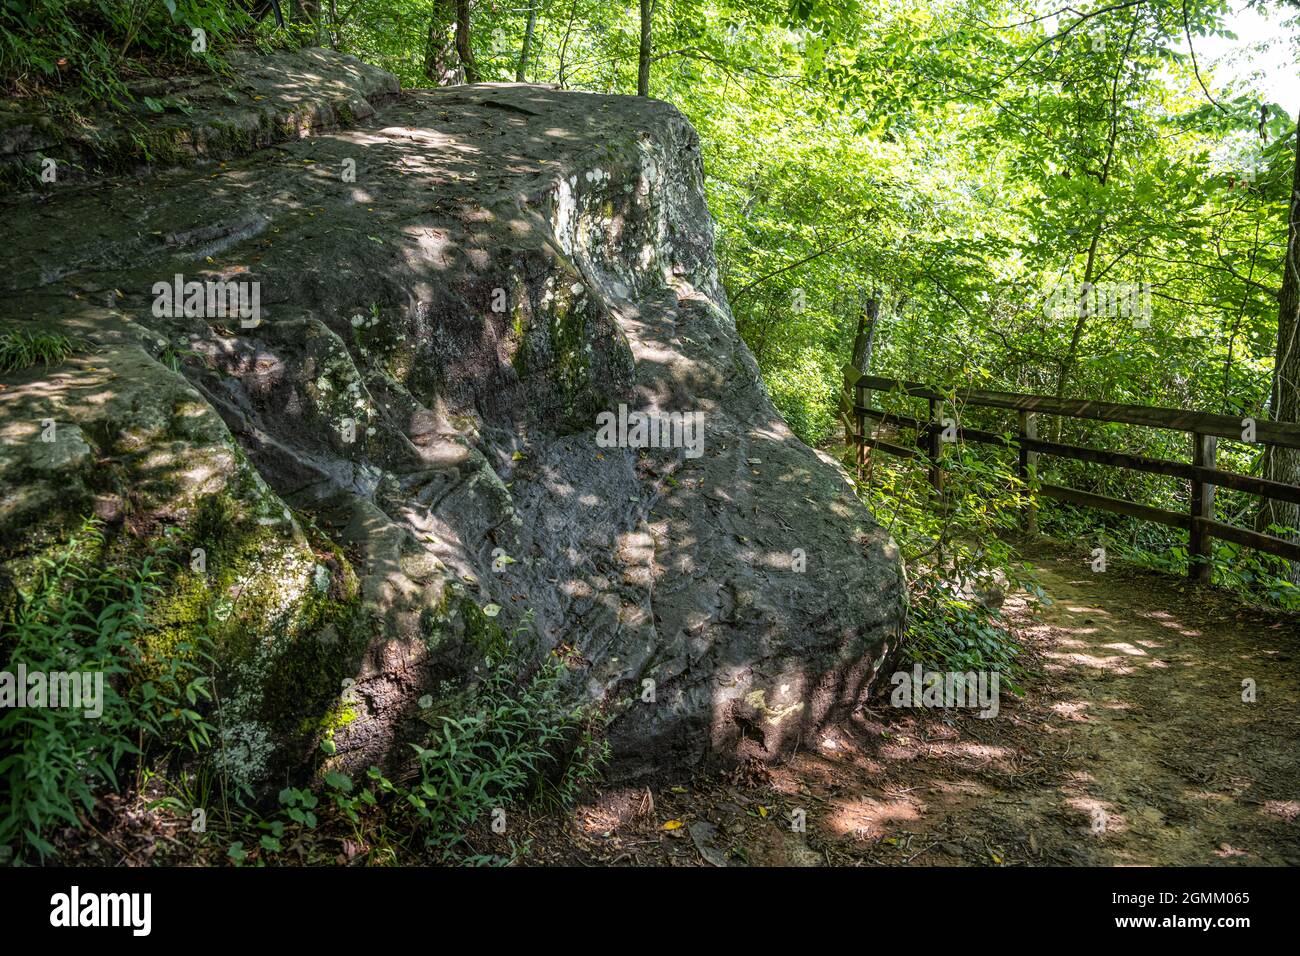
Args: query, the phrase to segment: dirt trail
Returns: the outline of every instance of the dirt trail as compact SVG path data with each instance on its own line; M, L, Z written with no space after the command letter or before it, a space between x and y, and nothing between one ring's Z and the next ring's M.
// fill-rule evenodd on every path
M609 791L565 820L536 820L534 859L690 865L703 863L811 865L1300 864L1300 627L1297 622L1251 610L1167 576L1117 568L1094 574L1085 555L1043 544L1025 556L1036 565L1051 604L1010 597L1005 608L1035 673L1022 700L1003 692L999 716L981 720L970 711L902 710L883 702L803 747L789 764L662 791ZM1254 681L1256 701L1242 701L1245 680ZM791 828L802 809L806 832Z

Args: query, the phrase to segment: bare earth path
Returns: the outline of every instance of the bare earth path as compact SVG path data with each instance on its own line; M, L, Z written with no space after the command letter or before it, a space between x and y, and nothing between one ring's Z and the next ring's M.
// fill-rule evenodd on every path
M982 721L967 711L899 710L881 702L817 741L807 741L789 764L657 791L608 791L565 818L541 818L528 822L535 839L530 861L824 865L1089 865L1300 864L1300 628L1295 621L1246 608L1170 577L1119 568L1093 573L1085 556L1043 544L1026 556L1038 568L1051 605L1010 597L1005 608L1035 670L1022 700L1003 692L999 716ZM1256 701L1243 701L1243 681L1254 681Z

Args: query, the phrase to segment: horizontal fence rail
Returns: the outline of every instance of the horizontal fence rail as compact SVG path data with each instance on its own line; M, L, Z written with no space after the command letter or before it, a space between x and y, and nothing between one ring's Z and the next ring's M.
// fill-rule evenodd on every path
M958 423L948 430L951 436L969 442L1003 446L1018 453L1018 473L1025 485L1044 497L1189 531L1190 576L1207 584L1210 578L1213 539L1220 539L1300 562L1300 543L1217 521L1214 517L1214 489L1223 487L1300 505L1300 486L1224 471L1215 466L1218 438L1243 441L1252 429L1255 443L1300 449L1300 425L1173 409L965 388L945 393L923 384L864 374L847 364L838 404L849 442L857 447L859 464L865 462L869 448L909 459L928 458L931 485L942 493L943 404L948 403L1003 409L1017 412L1017 428L1005 434L963 427ZM1038 455L1055 456L1182 479L1189 482L1191 506L1187 514L1035 480ZM1188 463L1044 440L1038 437L1037 416L1050 415L1188 432L1192 438L1192 461ZM930 409L925 419L871 408L870 396L877 391L927 400ZM867 420L916 431L916 448L879 439L867 433ZM1038 528L1032 493L1024 514L1025 531L1033 534Z

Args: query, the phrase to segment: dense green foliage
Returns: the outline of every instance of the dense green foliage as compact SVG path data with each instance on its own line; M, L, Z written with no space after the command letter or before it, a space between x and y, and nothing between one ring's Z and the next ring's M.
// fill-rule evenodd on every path
M930 669L961 671L997 670L1003 673L1005 686L1018 694L1024 671L1017 659L1020 650L1003 625L1000 610L1007 593L1025 589L1046 600L1029 566L1018 560L1011 543L1027 492L1007 463L960 447L944 457L944 507L937 507L926 469L882 455L874 456L858 474L860 491L903 551L908 566L911 601L905 654Z
M287 788L279 795L279 808L269 813L228 778L214 752L214 724L220 722L221 702L212 683L217 669L205 633L159 651L148 638L165 580L176 572L163 548L138 560L105 561L106 542L98 524L90 520L64 549L44 560L0 627L0 653L12 673L20 660L26 673L102 675L103 684L92 708L53 705L48 690L38 706L0 706L0 737L7 745L0 762L0 843L18 862L40 861L56 851L51 832L57 828L83 829L93 817L99 793L123 788L122 770L132 770L136 792L152 780L170 793L151 802L187 818L202 813L203 823L190 838L233 862L289 862L288 846L313 847L316 829L335 843L342 833L371 848L372 862L419 861L498 863L509 858L471 851L467 834L490 824L491 816L531 804L568 803L582 786L594 780L608 755L600 734L604 718L593 706L573 703L564 690L565 665L553 657L534 670L526 662L522 632L498 642L499 660L484 662L484 676L436 703L432 695L419 701L429 731L414 745L413 775L394 784L373 767L363 787L339 772L323 773L321 790ZM326 730L319 750L322 761L334 752L331 732ZM157 773L185 755L174 775Z
M528 849L510 840L508 854L477 850L473 836L486 833L498 819L529 805L568 804L582 786L594 780L607 757L607 745L596 739L604 718L594 707L564 702L564 664L552 658L519 684L521 657L514 649L463 696L435 704L431 697L420 701L430 731L422 741L411 745L416 755L415 773L396 782L372 766L362 782L335 771L324 773L322 790L287 788L279 794L279 809L268 816L246 808L237 816L215 811L212 838L240 836L228 842L227 857L238 865L290 862L289 845L296 846L310 863L333 860L329 847L345 834L373 865L427 861L480 865L506 864ZM182 813L190 802L177 799L173 807Z
M251 25L241 5L224 0L7 0L0 8L0 76L19 91L66 88L85 93L93 100L123 106L131 99L125 81L150 69L183 69L215 65L218 61L210 57L208 44L219 44ZM195 42L201 30L202 43Z

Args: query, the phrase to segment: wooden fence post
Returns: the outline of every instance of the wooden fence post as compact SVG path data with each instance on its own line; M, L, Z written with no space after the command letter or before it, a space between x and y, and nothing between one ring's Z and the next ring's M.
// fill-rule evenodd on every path
M855 444L854 423L857 419L856 411L851 407L856 393L854 386L857 377L850 371L849 366L845 366L839 400L841 417L844 426L845 446L851 446Z
M856 409L868 407L869 395L864 385L858 384L854 390L855 413L857 432L857 448L856 459L859 476L861 475L867 463L868 451L866 440L866 422L865 415Z
M1038 439L1037 418L1034 413L1021 410L1018 414L1019 453L1018 460L1018 473L1023 485L1026 502L1023 511L1023 529L1025 534L1032 535L1037 534L1037 509L1034 499L1038 453L1025 448L1025 439Z
M943 450L941 417L942 411L942 402L937 399L929 399L929 425L927 433L927 451L930 462L929 471L929 479L936 496L942 496L943 488L943 477L940 465Z
M1212 579L1214 538L1300 563L1300 543L1216 520L1213 500L1219 486L1265 498L1300 504L1300 484L1274 481L1216 468L1217 438L1241 441L1241 418L1193 411L966 388L950 399L959 408L971 405L1026 413L1019 417L1019 475L1027 476L1032 493L1022 516L1027 528L1033 528L1032 498L1041 497L1189 531L1191 578L1198 581ZM916 432L915 447L905 447L886 441L875 442L867 449L912 460L926 456L929 482L943 500L943 393L921 384L878 376L867 377L846 362L847 379L839 401L847 437L866 428L853 413L854 388L864 377L871 383L866 395L879 391L929 400L929 413L912 416L869 409L865 419ZM1056 485L1036 474L1036 460L1043 454L1175 478L1191 483L1189 507L1179 512ZM1192 433L1194 462L1165 460L1127 453L1037 439L1034 418L1049 415ZM1258 421L1256 440L1270 446L1300 450L1300 423ZM1005 448L1008 442L1007 433L964 428L961 440ZM1039 446L1026 454L1025 443Z
M879 299L873 295L861 304L857 331L855 336L850 364L856 371L859 377L866 375L869 369L879 310ZM859 442L856 460L859 476L863 473L868 460L869 450L866 439L865 417L860 413L856 415ZM854 391L855 406L859 408L870 407L870 392L865 385L860 384Z
M1200 584L1210 584L1212 573L1213 541L1211 533L1199 524L1198 518L1213 520L1215 485L1193 478L1190 482L1190 504L1191 524L1189 534L1189 577ZM1193 466L1214 469L1217 455L1217 437L1193 432Z

